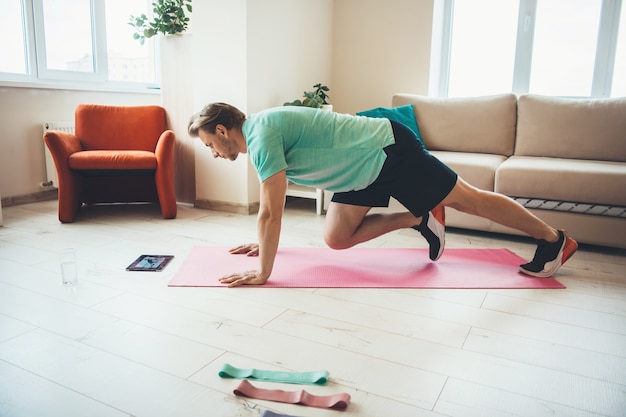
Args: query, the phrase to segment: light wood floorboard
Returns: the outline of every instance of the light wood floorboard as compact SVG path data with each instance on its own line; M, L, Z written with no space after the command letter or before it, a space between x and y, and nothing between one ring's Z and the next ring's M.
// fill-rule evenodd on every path
M520 290L172 288L166 286L194 246L231 246L256 240L255 216L221 213L180 205L177 220L161 220L158 207L149 205L86 206L74 224L59 224L55 200L3 208L4 227L0 227L0 417L62 416L117 417L260 416L265 409L297 416L409 416L413 417L626 416L626 251L585 245L555 276L568 288L561 290ZM327 386L304 386L308 392L323 395L346 391L353 398L348 410L342 412L235 397L233 391L240 381L217 377L224 362L243 367L292 371L325 369L331 372ZM314 200L288 199L281 242L282 246L323 247L322 233L324 217L315 215ZM448 248L507 248L524 258L531 258L535 244L527 238L448 229ZM175 254L173 262L161 273L126 272L125 267L142 253ZM72 287L62 286L57 252L64 247L78 248L79 284ZM424 240L413 230L401 230L362 244L369 247L427 247ZM266 382L263 387L293 391L304 387Z

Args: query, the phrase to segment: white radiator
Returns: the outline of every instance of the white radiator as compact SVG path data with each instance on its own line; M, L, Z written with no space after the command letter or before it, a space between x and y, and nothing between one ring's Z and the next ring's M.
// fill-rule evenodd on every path
M47 179L41 185L45 187L58 187L58 180L56 168L51 154L44 141L45 163L46 173ZM47 122L43 123L43 133L53 130L71 133L75 133L74 126L74 121L62 121L60 122Z

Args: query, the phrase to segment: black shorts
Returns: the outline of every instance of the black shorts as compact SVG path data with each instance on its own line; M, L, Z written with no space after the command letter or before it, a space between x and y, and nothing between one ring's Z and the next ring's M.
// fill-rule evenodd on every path
M392 196L409 210L414 216L419 217L431 210L437 205L448 195L455 185L458 177L454 171L428 152L410 129L399 123L391 122L395 139L395 143L384 148L387 157L380 173L376 180L363 190L335 193L332 198L333 202L366 207L387 207Z

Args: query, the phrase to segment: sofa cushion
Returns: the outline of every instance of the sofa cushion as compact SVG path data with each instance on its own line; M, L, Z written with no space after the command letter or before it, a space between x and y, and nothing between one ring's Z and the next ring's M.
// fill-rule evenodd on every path
M500 155L471 153L440 151L431 151L432 154L451 168L462 178L470 184L478 188L490 191L494 191L495 174L497 169L507 157Z
M541 198L550 200L611 205L626 206L626 164L617 162L605 161L594 161L540 157L512 156L500 165L496 172L495 191L513 197Z
M626 97L611 99L571 99L548 97L533 95L524 95L519 98L517 132L515 155L526 156L544 156L562 158L626 162Z
M68 162L69 168L77 170L144 170L149 169L155 170L157 166L157 161L154 153L146 151L82 151L71 154Z
M392 100L392 105L397 106L413 104L423 141L427 148L433 150L483 153L504 155L509 156L513 154L515 137L516 111L516 95L508 94L471 98L435 98L423 96L404 94L395 94Z
M393 108L380 107L368 110L357 112L355 115L376 118L386 118L392 121L403 124L411 130L423 144L420 132L415 115L413 105L403 105L405 106L391 107Z

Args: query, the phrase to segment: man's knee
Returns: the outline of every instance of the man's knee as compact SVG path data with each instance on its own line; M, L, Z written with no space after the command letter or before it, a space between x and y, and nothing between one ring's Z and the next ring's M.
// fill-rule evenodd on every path
M459 178L457 183L452 191L444 201L444 205L469 214L476 214L480 211L480 207L484 202L484 200L490 197L489 193L485 191L473 186Z
M358 206L348 205L331 202L327 210L324 231L324 241L331 249L346 249L355 245L354 236L359 227L370 208Z
M344 236L336 231L326 229L324 233L324 240L327 246L332 249L339 250L349 248L354 245L350 242L349 237Z

